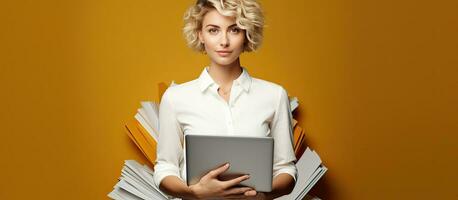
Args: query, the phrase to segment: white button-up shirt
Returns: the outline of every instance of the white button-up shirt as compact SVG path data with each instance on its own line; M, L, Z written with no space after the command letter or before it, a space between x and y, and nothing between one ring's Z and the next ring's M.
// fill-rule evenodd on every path
M296 159L293 148L292 119L288 95L284 88L274 83L251 77L244 67L242 73L232 84L229 102L225 101L218 93L219 86L209 74L206 66L199 78L167 89L162 98L159 111L159 135L157 149L157 159L154 168L154 180L157 187L166 176L174 175L186 182L186 173L184 145L184 134L210 134L256 136L266 136L274 138L273 178L281 173L290 174L296 181L297 175L297 170L294 163Z

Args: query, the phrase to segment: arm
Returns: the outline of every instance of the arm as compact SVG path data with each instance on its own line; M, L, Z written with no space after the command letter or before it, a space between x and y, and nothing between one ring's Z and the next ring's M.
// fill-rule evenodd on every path
M295 184L294 178L289 174L285 173L280 174L274 178L273 182L272 191L267 193L263 193L264 197L263 199L274 199L291 193L294 188Z
M162 189L173 196L178 197L185 199L199 199L216 198L221 199L235 195L241 195L245 197L251 195L242 195L246 192L253 189L249 187L233 187L236 185L250 177L246 175L238 177L227 181L219 181L217 177L221 174L225 172L229 167L228 163L215 169L204 175L198 183L188 187L185 183L178 178L174 176L169 176L165 178L162 182Z
M279 93L278 103L271 125L271 132L274 139L274 157L273 174L274 178L272 192L266 193L267 199L276 198L291 193L295 185L297 173L297 169L294 163L296 160L295 154L293 148L293 143L292 118L288 96L286 91L281 86Z
M172 196L184 199L195 199L197 198L193 192L190 187L189 187L179 178L175 176L166 176L162 181L160 185L159 189L168 194Z
M235 198L250 200L272 200L276 198L280 197L284 195L290 194L294 188L295 184L294 178L289 174L285 173L280 174L274 178L271 192L257 192L254 190L246 191L245 196L241 195L234 195L230 197ZM251 197L246 197L248 196L253 196Z
M185 183L181 179L180 174L179 163L182 158L183 151L182 142L183 133L176 117L173 101L173 88L168 88L162 97L159 110L159 135L157 145L157 157L154 172L154 179L156 186L169 195L176 196L190 197L190 192Z

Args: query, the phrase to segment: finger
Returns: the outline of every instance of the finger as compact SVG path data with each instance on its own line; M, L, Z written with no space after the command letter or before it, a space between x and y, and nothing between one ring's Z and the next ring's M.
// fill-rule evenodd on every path
M247 191L243 194L246 196L256 196L257 195L257 191L255 190L251 190Z
M224 196L235 195L239 195L243 196L243 195L245 192L253 190L252 188L248 187L235 187L233 188L232 188L225 190L223 194Z
M245 180L249 179L250 176L248 175L244 175L227 181L224 181L225 186L228 188L236 185Z
M205 175L206 176L210 176L208 177L214 178L218 176L220 174L226 171L229 167L229 163L227 163L215 169L210 171L210 172Z

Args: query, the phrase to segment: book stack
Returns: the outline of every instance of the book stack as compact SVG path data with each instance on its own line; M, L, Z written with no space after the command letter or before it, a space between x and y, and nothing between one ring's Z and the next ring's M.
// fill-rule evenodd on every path
M320 198L307 195L310 190L325 173L327 169L316 152L307 147L305 140L305 130L299 126L297 121L293 118L292 122L294 143L294 149L297 160L296 164L298 171L298 175L294 190L288 195L283 196L276 199L283 200L296 200L311 199L316 200ZM133 160L126 160L123 167L119 180L112 191L107 196L116 200L158 200L177 199L162 192L153 182L154 171L147 165L143 165ZM133 119L125 124L126 131L131 140L133 141L150 163L153 168L156 160L156 150L159 126L159 104L151 101L144 101ZM299 102L296 97L289 97L291 112L298 108ZM159 101L168 86L164 83L159 83ZM177 85L172 82L171 86Z

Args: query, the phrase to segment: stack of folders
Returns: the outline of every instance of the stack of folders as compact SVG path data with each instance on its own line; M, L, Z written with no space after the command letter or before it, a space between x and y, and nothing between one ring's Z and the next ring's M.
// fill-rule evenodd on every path
M298 172L298 176L296 182L295 188L293 190L289 195L285 195L276 199L280 200L300 200L310 198L305 196L310 190L324 174L328 169L324 166L323 166L320 158L316 152L307 148L303 154L297 162L296 165ZM314 199L319 199L315 197Z
M113 190L107 196L116 200L158 200L177 199L162 192L153 182L154 171L147 165L143 165L133 160L126 160L119 179ZM320 158L316 152L308 148L305 142L305 131L300 127L295 119L292 120L294 143L294 149L297 160L296 164L298 171L298 176L295 188L291 194L278 198L280 200L294 200L311 199L316 200L320 198L307 195L310 190L324 174L328 169L323 165ZM154 167L156 159L156 149L158 136L159 122L159 104L154 102L146 101L141 103L141 108L138 109L134 119L126 123L125 127L130 138L141 151L149 162L150 166ZM290 107L292 113L299 105L298 99L295 97L290 97ZM168 86L164 83L159 83L159 100ZM174 86L174 82L169 86Z
M109 198L122 200L140 200L144 199L159 200L165 200L169 199L167 195L161 192L155 185L153 179L154 171L146 165L141 165L133 160L126 160L123 167L120 178L118 182L114 187L114 190L108 194Z

